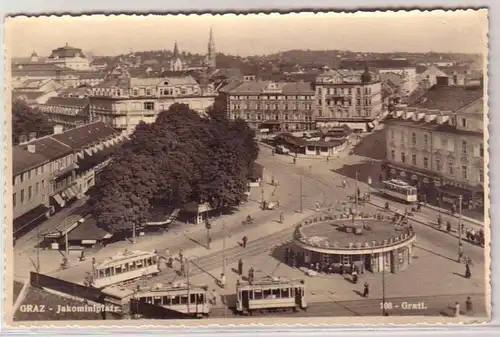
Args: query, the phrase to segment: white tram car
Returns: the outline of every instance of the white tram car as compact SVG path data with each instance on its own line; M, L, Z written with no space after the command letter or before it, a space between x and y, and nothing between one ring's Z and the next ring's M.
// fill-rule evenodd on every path
M135 279L152 275L157 275L160 271L158 264L158 254L154 252L134 251L125 250L125 251L98 263L93 264L92 280L91 285L97 288L103 288L112 285L121 283Z
M179 312L196 316L197 317L208 317L211 309L208 287L204 285L189 285L186 283L175 283L167 286L160 284L155 285L149 289L140 289L134 296L137 300L162 307Z
M255 281L251 283L245 282L238 282L236 289L236 312L239 314L248 314L252 315L254 312L294 310L294 312L299 309L306 310L307 306L305 286L304 280L288 279L281 277L273 277L269 276Z
M383 186L382 192L386 195L404 202L407 203L413 203L417 202L418 198L417 193L417 189L409 184L400 180L393 179L382 182Z

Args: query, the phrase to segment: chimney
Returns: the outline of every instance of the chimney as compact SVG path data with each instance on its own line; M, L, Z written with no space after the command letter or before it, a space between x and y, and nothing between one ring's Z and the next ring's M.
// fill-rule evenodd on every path
M33 133L29 133L29 141L35 140L37 138L36 135L37 135L36 132L31 132Z
M35 144L28 144L27 147L27 151L31 153L35 153L36 152L36 148Z
M54 128L53 133L56 134L61 134L63 131L63 126L61 125L55 125Z
M19 143L20 145L24 144L28 142L28 137L25 135L20 135L19 138Z

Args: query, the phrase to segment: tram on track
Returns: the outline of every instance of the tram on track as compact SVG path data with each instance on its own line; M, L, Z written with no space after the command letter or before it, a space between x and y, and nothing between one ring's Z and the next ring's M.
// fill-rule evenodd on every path
M197 317L208 317L211 309L210 296L207 285L190 285L186 283L175 283L168 285L157 284L148 289L141 289L133 296L138 300L147 303L155 305L186 314L193 315Z
M91 286L98 288L102 288L144 277L157 275L160 271L158 264L159 255L155 252L133 251L124 250L125 251L98 263L93 263Z
M383 194L404 202L407 203L413 203L417 202L418 198L417 193L417 189L409 184L400 180L392 179L387 181L383 181L382 184L383 185L382 190Z
M286 311L290 310L295 312L299 310L306 310L307 308L305 281L298 279L289 279L281 277L276 277L268 276L252 282L238 282L236 288L236 311L238 314L251 315L256 312L263 312Z

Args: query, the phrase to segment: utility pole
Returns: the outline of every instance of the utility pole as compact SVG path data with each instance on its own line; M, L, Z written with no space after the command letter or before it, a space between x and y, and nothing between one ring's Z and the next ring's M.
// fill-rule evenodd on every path
M355 182L355 214L357 214L358 210L358 178L358 172L356 169Z
M69 261L69 246L68 231L69 227L68 226L67 216L66 215L64 222L65 220L65 249L66 257Z
M463 198L461 194L459 197L459 215L458 232L459 236L458 234L459 254L459 259L460 257L460 249L462 238L462 202Z
M222 260L222 264L224 277L227 278L226 273L226 251L225 253L226 247L226 240L227 236L226 225L225 221L223 219L223 241ZM227 319L227 311L228 309L227 298L224 294L224 314Z
M382 312L383 316L386 316L385 295L385 252L382 252L382 260L383 264L382 277Z
M190 314L190 281L189 277L190 271L189 272L190 266L190 262L188 258L186 256L185 261L185 270L186 274L187 290L187 299L188 297L187 304L187 313Z
M302 177L300 177L300 186L299 190L300 194L300 213L303 213L303 193L302 184L303 186L302 181Z
M40 271L40 238L39 229L39 225L37 225L37 251L36 249L37 255L37 265L36 269L37 275Z
M265 210L264 197L264 188L262 188L261 191L261 201L262 209Z
M131 234L133 234L132 239L132 243L135 244L136 242L136 226L135 221L132 220L132 226L133 224L132 229L133 233ZM131 219L130 215L129 218L130 219Z

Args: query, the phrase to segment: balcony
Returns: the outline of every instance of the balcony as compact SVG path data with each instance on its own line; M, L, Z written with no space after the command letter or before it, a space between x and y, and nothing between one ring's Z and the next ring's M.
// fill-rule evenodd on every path
M56 179L61 176L65 175L68 173L69 173L77 168L77 164L73 163L68 166L64 168L60 169L57 170L52 173L52 179Z

